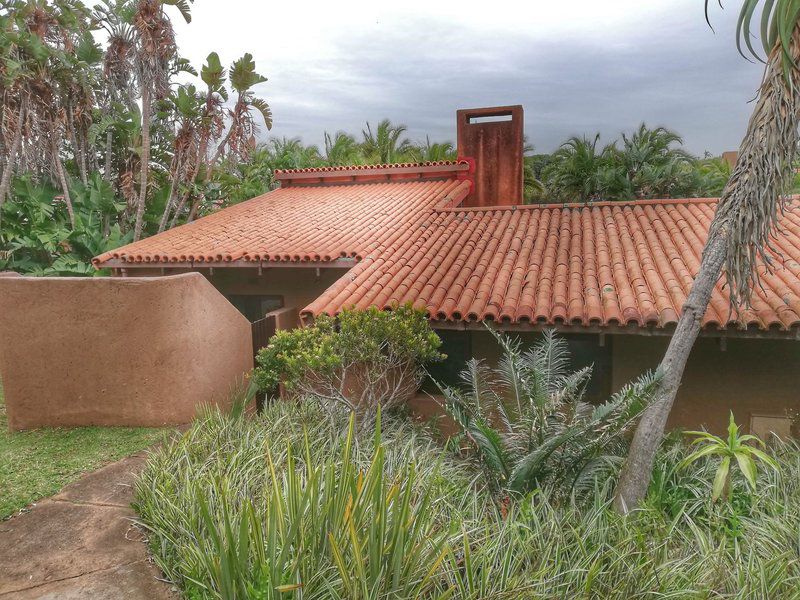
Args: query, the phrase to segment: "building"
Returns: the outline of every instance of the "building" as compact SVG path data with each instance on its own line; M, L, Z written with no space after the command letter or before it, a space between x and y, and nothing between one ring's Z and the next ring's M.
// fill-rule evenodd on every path
M306 320L350 306L388 308L408 301L425 310L443 339L449 359L437 372L447 380L469 356L496 358L497 349L484 324L513 332L529 343L545 327L555 327L569 338L577 365L595 364L590 396L601 399L643 371L658 365L693 279L715 207L716 199L678 199L580 204L522 205L523 110L520 106L457 111L458 160L453 162L303 169L275 173L281 188L191 223L96 257L95 266L111 268L116 276L157 275L199 270L252 321L277 308ZM733 314L722 281L717 285L671 418L671 425L724 430L730 408L739 422L762 434L770 429L784 433L790 428L789 414L800 406L800 214L793 204L782 218L772 271L763 273L751 307Z

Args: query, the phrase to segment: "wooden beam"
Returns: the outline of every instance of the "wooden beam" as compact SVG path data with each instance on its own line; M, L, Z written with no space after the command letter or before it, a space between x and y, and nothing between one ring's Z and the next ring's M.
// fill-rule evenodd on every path
M352 182L357 182L359 177L368 178L378 177L407 176L440 174L468 171L470 167L468 163L457 163L453 164L407 165L390 166L375 168L366 167L344 168L332 168L328 170L316 169L289 171L276 171L274 178L278 182L315 181L320 182L324 180L337 179L348 179Z

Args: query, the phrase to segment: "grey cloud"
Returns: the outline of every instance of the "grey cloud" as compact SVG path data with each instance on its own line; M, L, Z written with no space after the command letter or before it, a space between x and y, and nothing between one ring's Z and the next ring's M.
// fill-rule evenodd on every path
M658 19L658 23L643 23L641 29L623 36L610 30L604 39L539 39L521 34L499 36L478 31L453 31L445 22L421 23L411 18L342 36L334 54L289 65L263 65L271 80L259 91L271 102L277 123L271 135L299 136L308 143L321 143L323 130L360 132L366 120L374 122L385 117L409 126L409 137L454 140L454 111L461 107L518 103L525 105L526 133L540 151L550 151L570 135L601 133L606 142L644 121L651 125L666 125L683 135L690 150L698 154L736 148L743 134L761 73L760 67L747 62L735 52L733 36L734 11L715 14L716 35L707 28L700 14L677 14L670 20Z

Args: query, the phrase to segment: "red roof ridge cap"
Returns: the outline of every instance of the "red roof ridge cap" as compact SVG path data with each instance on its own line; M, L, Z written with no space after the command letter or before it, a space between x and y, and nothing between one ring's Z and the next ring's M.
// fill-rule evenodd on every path
M468 165L468 161L464 159L458 159L456 160L426 161L422 162L391 163L379 164L349 165L329 166L313 167L293 169L277 169L273 172L276 176L289 174L312 173L320 173L337 172L355 170L370 170L400 168L406 169L433 166L445 166Z
M670 198L666 199L626 200L583 202L503 205L479 207L441 207L436 210L451 212L469 212L517 210L564 209L577 209L607 207L645 206L649 205L706 204L718 202L719 198L681 198L677 199Z
M463 172L468 172L471 168L470 163L464 159L454 161L433 161L418 163L398 163L392 164L316 167L301 169L275 170L274 178L284 186L300 183L320 184L329 181L337 183L348 183L364 181L374 181L378 178L384 177L390 180L437 178L445 178L457 176Z

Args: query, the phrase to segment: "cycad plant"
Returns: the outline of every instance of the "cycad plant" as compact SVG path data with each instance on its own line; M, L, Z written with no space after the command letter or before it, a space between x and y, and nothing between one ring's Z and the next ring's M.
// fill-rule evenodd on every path
M620 462L626 445L624 434L645 406L657 382L657 375L647 374L619 391L606 403L594 406L585 400L585 388L591 376L591 366L572 372L567 342L548 329L530 350L523 351L520 341L492 331L501 347L502 355L497 367L493 368L478 360L470 360L461 375L462 387L440 386L445 398L445 408L462 432L453 441L468 444L485 473L489 484L497 493L526 493L539 487L548 487L565 494L592 489L599 478L611 476Z
M756 488L757 460L777 471L777 462L767 454L754 445L764 446L764 442L754 435L739 435L739 427L735 422L732 411L729 422L727 439L702 431L690 431L685 434L697 437L693 443L702 446L681 462L680 466L685 467L701 458L715 456L721 459L715 475L712 491L712 500L717 501L721 496L726 501L730 498L731 463L735 460L747 484L753 492Z

